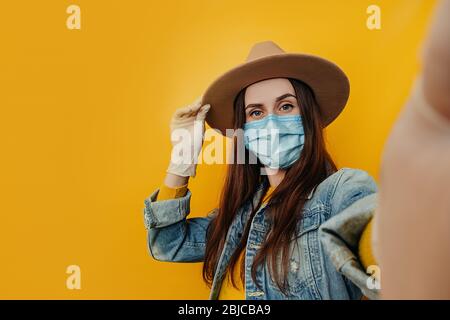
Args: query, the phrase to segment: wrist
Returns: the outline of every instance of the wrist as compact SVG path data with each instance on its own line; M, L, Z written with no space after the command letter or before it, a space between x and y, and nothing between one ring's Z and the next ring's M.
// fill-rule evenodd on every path
M189 176L181 176L173 173L167 172L167 173L164 180L164 184L169 187L172 188L177 188L188 184Z

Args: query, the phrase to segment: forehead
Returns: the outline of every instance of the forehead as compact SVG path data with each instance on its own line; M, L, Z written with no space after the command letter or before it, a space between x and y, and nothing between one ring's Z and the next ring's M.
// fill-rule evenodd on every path
M295 95L295 91L291 83L288 79L284 78L275 78L271 79L268 79L257 82L248 86L245 92L245 104L256 103L271 102L277 97L283 94L287 93L291 93Z

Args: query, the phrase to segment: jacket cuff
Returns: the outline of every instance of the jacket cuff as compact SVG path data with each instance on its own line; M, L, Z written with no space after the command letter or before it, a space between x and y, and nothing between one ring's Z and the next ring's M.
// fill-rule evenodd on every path
M319 229L320 239L326 253L330 258L333 264L337 270L356 285L362 292L366 296L371 299L378 299L379 294L379 290L375 288L369 288L368 283L373 283L372 276L367 273L357 257L360 238L365 228L373 216L375 210L377 205L377 192L355 201L352 205L323 223Z
M160 189L158 188L149 196L144 201L144 222L146 229L155 228L162 228L178 222L186 218L190 211L190 203L191 193L188 189L185 196L173 199L165 200L156 200Z

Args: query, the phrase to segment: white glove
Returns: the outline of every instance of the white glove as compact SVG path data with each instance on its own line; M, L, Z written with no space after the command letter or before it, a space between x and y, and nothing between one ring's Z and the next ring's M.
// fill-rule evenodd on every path
M185 177L190 176L195 177L196 173L197 160L202 147L205 128L204 124L206 115L210 108L209 104L201 106L201 96L190 105L177 109L172 117L170 125L172 148L170 163L166 172Z

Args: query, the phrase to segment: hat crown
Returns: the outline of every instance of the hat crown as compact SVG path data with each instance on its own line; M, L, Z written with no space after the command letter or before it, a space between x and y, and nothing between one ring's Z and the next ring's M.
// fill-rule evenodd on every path
M256 43L251 49L249 54L248 55L246 60L247 62L262 58L268 56L281 54L286 52L285 51L272 41L264 41L262 42Z

